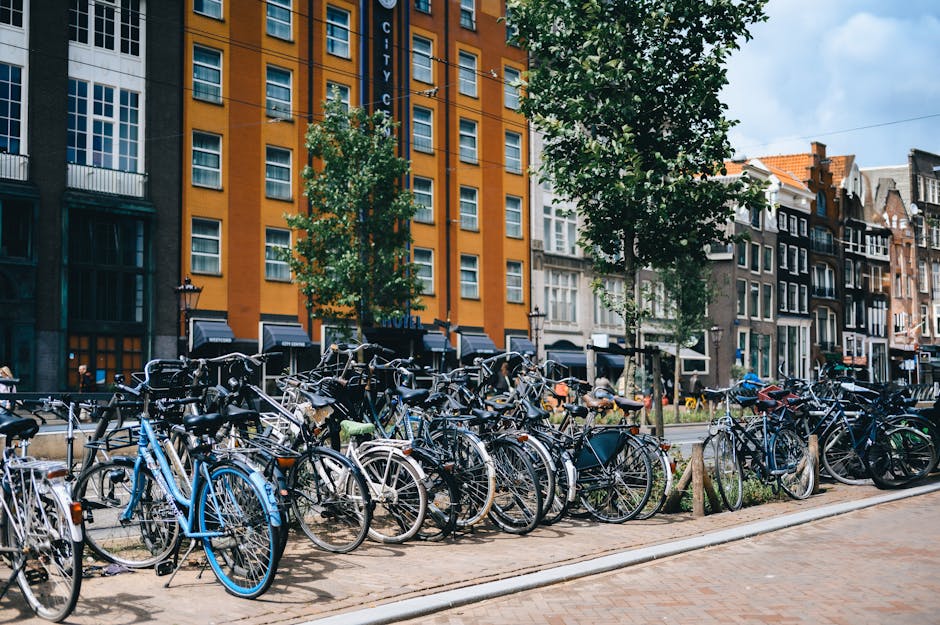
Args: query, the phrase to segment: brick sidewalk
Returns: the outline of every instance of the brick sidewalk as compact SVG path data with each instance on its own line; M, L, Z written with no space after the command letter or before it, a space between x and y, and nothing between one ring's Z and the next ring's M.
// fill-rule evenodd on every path
M805 501L782 501L695 519L688 514L660 515L645 521L633 521L620 525L604 525L585 520L565 520L551 527L541 527L527 536L512 536L486 527L442 544L414 542L403 545L383 545L367 542L353 554L339 555L318 551L303 537L294 533L271 590L258 601L244 601L227 595L208 570L200 578L195 568L180 571L169 590L162 587L165 580L146 570L111 577L85 579L77 609L68 622L77 624L180 623L239 623L245 625L291 623L388 602L517 575L629 549L663 543L820 506L866 498L883 493L873 487L824 484L824 492ZM17 588L0 603L0 623L42 623L28 618Z

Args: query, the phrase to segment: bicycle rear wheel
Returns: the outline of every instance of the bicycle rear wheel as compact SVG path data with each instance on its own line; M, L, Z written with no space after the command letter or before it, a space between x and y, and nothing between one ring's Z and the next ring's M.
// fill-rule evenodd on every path
M167 503L149 470L142 466L138 478L140 496L129 521L122 522L121 517L130 503L134 485L134 468L132 462L111 460L94 465L80 475L73 489L72 499L81 503L83 511L83 528L85 543L99 558L131 568L151 567L167 559L180 542L181 534L174 511Z
M431 457L420 457L422 468L425 474L424 484L427 495L427 508L423 523L417 535L419 539L427 541L439 541L452 534L456 530L459 508L459 499L458 488L449 468L439 461Z
M726 507L730 510L739 510L743 504L743 478L740 458L738 456L734 447L734 441L728 432L722 430L716 433L710 440L714 453L714 459L715 465L714 474L720 496Z
M581 496L581 504L598 521L610 523L620 523L634 518L643 508L650 497L653 481L653 474L649 456L639 441L629 438L615 455L606 463L588 470L583 481L579 475L579 483L583 485Z
M203 538L203 547L210 567L227 592L242 598L256 598L265 592L274 580L278 564L277 529L271 523L265 496L252 481L245 470L233 464L220 464L210 468L207 480L201 481L196 496L198 526L200 533L218 533L217 537Z
M493 461L487 449L476 435L466 429L451 427L443 427L432 431L431 437L433 442L441 447L443 454L454 461L453 477L457 483L460 500L457 523L458 528L470 527L485 519L493 503L496 489L496 473Z
M867 483L870 477L866 465L856 451L852 433L845 424L841 423L832 429L820 443L822 465L829 476L838 481L847 484L854 485Z
M782 428L773 434L771 438L771 450L774 464L773 468L778 471L785 470L786 472L777 476L778 482L781 487L791 498L800 500L810 496L815 486L815 468L809 454L808 446L796 432L789 428Z
M16 580L27 602L36 615L53 622L60 622L69 616L75 607L79 595L82 576L82 542L72 540L70 511L50 492L51 485L43 480L19 485L20 507L16 519L6 519L5 545L15 549L11 563L17 573ZM29 471L21 474L25 482L29 477ZM34 475L33 480L41 479Z
M369 536L378 542L395 544L404 542L415 536L421 527L427 510L427 493L422 481L420 469L413 465L395 449L388 449L375 445L360 455L360 461L365 478L369 486L375 506L369 530Z
M535 529L540 520L541 498L536 471L533 467L528 453L515 441L497 439L492 441L490 451L496 471L496 495L488 516L494 524L504 531L515 534L525 534Z
M668 494L672 488L673 477L672 462L668 454L662 447L659 439L641 439L645 450L649 456L653 477L653 482L650 496L646 504L634 518L641 520L650 518L660 511L665 503Z
M926 476L935 463L936 451L929 436L918 429L881 424L878 429L875 440L868 448L866 458L871 477L876 486L883 489L904 487Z

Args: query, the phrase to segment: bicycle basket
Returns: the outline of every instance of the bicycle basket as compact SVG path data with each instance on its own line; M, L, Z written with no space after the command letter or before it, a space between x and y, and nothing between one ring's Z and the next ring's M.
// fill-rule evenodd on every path
M585 446L579 451L576 461L577 470L582 470L606 464L615 456L621 447L621 430L612 428L594 433L586 442Z

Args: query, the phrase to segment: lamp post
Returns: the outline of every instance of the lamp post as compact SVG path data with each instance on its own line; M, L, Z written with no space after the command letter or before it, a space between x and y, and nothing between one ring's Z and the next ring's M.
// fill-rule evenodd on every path
M183 353L187 358L190 352L189 341L190 326L189 322L191 312L196 309L202 288L192 284L190 277L188 275L180 286L173 287L178 299L178 309L183 318L185 346Z
M534 357L536 364L539 362L539 339L546 313L541 311L537 305L527 316L528 316L530 331L530 337L534 344L535 348L535 353Z
M709 330L715 351L715 364L716 386L720 388L720 365L719 350L721 341L723 334L723 330L720 326L714 325Z

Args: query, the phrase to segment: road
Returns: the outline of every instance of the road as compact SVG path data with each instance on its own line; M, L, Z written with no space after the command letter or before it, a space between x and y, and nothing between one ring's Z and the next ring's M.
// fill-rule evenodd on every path
M940 575L940 492L871 508L713 548L696 551L644 565L457 608L411 621L407 625L513 624L541 623L549 625L662 624L757 624L780 623L914 625L940 622L940 594L937 580Z

